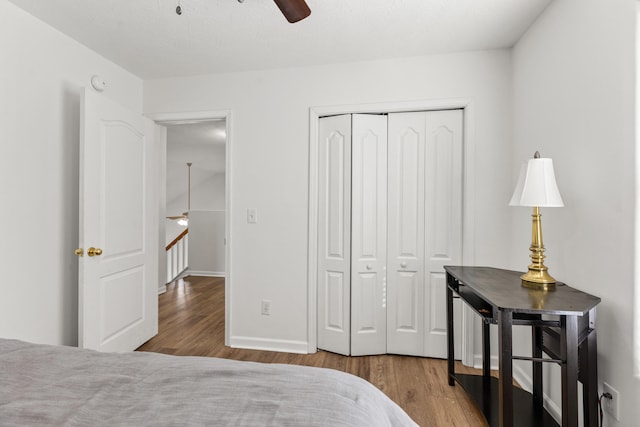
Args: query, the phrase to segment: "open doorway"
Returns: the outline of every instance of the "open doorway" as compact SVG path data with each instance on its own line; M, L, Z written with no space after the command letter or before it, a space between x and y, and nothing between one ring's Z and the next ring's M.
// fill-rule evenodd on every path
M226 156L226 119L211 120L185 123L171 123L165 124L167 131L166 172L166 198L165 243L167 250L167 284L186 275L217 277L225 277L225 264Z
M225 344L227 346L230 334L231 302L231 293L232 279L231 268L232 262L231 255L232 251L231 218L231 151L232 146L231 125L232 115L230 110L209 111L178 113L167 113L155 114L149 117L162 127L162 134L157 136L159 140L166 148L168 138L179 140L180 135L169 135L170 129L174 128L194 131L201 126L201 133L208 133L209 137L220 139L219 144L223 142L224 150L219 147L215 156L215 161L211 163L209 173L221 172L221 165L224 165L224 193L221 200L213 201L213 207L220 206L224 200L224 270L216 272L224 275L224 332ZM161 217L160 234L161 238L166 238L166 223L165 216L172 216L183 213L187 209L188 201L178 196L172 196L173 191L187 193L188 189L186 184L187 174L187 162L192 163L192 167L201 162L202 158L189 160L185 157L177 157L173 159L177 165L181 164L182 169L177 167L177 181L180 182L180 173L182 177L182 185L175 183L177 190L171 190L165 188L168 174L173 174L167 168L167 155L170 154L168 148L162 151L162 155L159 160L161 165L160 181L161 197L160 209ZM167 269L166 257L162 257L160 261L160 272L162 276ZM196 169L193 169L192 190L199 185ZM196 202L197 194L192 194L192 204L191 209L194 213L199 202ZM167 210L173 208L173 202L176 206L176 212ZM201 182L207 182L206 176Z

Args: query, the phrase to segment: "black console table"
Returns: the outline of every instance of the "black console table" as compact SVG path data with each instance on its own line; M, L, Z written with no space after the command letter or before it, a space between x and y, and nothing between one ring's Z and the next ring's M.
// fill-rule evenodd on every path
M447 309L448 371L449 385L454 386L457 381L473 399L483 413L490 426L506 427L511 426L525 427L558 426L558 424L543 407L542 364L549 362L561 365L562 389L562 427L578 427L578 404L577 381L583 384L584 427L597 427L597 409L598 405L597 386L597 357L595 324L595 307L601 299L557 282L555 290L541 291L521 286L520 272L484 267L445 266L447 277ZM480 315L483 321L483 375L456 375L454 365L453 312L454 293ZM532 356L512 355L512 325L531 325L532 337ZM513 385L512 360L527 360L532 362L533 392L529 393ZM490 350L489 327L492 323L498 325L499 349L499 378L490 377Z

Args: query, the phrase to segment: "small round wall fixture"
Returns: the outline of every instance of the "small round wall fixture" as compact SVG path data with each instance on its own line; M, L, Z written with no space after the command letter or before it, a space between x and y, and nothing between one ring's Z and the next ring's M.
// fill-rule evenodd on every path
M91 79L91 84L92 88L98 92L102 92L105 90L106 86L106 82L100 76L96 75L93 75Z

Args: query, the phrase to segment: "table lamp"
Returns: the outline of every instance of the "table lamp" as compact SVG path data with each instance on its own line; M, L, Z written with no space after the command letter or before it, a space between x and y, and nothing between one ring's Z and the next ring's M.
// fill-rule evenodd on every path
M540 158L540 154L536 151L534 158L522 163L519 178L515 189L509 204L511 206L520 206L533 207L532 222L532 242L530 248L530 255L531 263L528 267L528 272L521 276L523 286L536 289L545 290L554 289L556 281L548 272L548 268L544 264L544 249L542 233L540 207L564 207L563 201L556 184L552 158Z

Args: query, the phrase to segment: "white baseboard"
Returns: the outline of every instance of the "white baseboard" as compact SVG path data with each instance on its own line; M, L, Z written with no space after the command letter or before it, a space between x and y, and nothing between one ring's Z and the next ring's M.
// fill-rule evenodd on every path
M166 284L162 285L161 284L158 288L158 295L160 295L166 293Z
M187 269L183 277L191 275L195 276L214 277L226 277L225 272L205 271L193 270Z
M251 337L234 336L230 338L229 343L230 347L235 348L250 349L254 350L271 351L305 354L308 354L308 343L304 341L276 340Z
M473 368L478 369L482 369L483 365L483 361L482 356L481 354L474 354L473 359ZM493 370L497 370L499 366L498 359L497 355L493 355L489 358L491 358L490 365L490 369Z
M188 266L187 268L183 269L180 273L175 276L174 279L169 282L167 282L167 286L170 282L171 283L183 278L189 274L187 274L188 270Z

